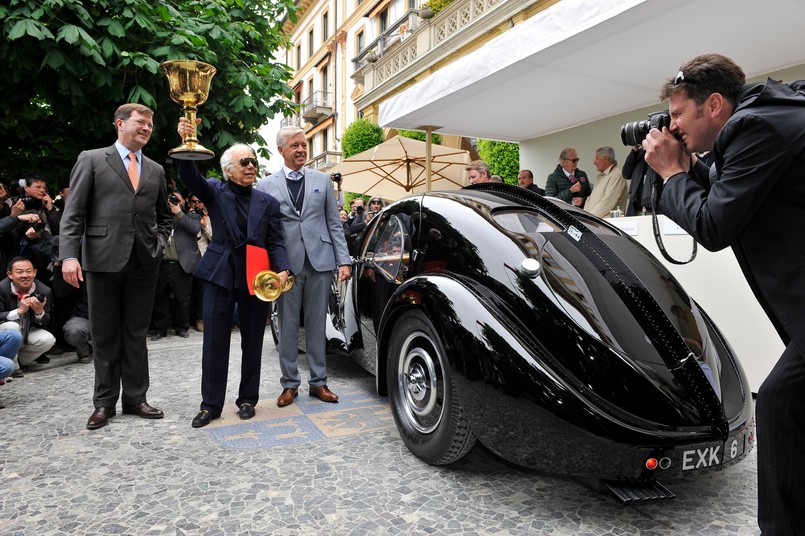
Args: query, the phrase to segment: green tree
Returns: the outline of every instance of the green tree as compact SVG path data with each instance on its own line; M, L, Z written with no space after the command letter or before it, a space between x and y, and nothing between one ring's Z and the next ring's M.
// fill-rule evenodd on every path
M408 130L398 130L398 136L404 137L421 141L426 141L426 132L422 131ZM441 145L441 139L439 133L433 133L431 137L433 145Z
M343 158L347 158L382 143L383 139L383 132L381 128L373 123L365 119L358 119L346 127L341 139L341 145Z
M199 107L198 115L203 121L199 136L202 144L219 154L223 148L237 141L265 145L257 130L270 118L293 108L287 83L293 73L288 66L270 60L286 42L281 26L285 17L295 21L294 0L172 0L168 2L147 2L140 0L9 0L0 7L0 64L4 65L0 77L0 140L0 178L7 181L33 169L54 181L67 175L81 150L111 145L115 138L112 122L115 108L125 102L140 102L155 109L155 130L144 153L159 162L166 162L167 151L181 143L175 127L181 112L180 106L170 100L167 80L158 65L168 59L192 59L210 63L217 68L207 102ZM216 160L204 164L211 168L217 165Z
M498 175L504 179L504 182L511 184L517 184L517 176L519 172L519 144L492 140L478 139L477 142L478 153L481 159L485 161L489 167L491 174Z

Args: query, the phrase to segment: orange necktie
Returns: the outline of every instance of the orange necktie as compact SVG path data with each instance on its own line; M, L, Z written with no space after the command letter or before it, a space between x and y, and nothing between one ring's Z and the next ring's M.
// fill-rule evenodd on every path
M136 153L130 152L128 157L129 159L128 170L128 174L134 190L136 191L139 181L138 165L137 164Z

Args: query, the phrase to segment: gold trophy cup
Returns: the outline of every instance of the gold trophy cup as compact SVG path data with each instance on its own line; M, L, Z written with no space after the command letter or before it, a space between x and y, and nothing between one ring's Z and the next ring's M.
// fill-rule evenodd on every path
M170 157L180 160L208 160L214 158L214 152L199 144L195 132L197 106L204 103L208 97L211 80L216 72L216 68L209 64L192 60L172 60L164 62L159 66L167 78L169 83L171 99L182 106L183 113L195 130L191 136L186 137L183 144L169 151Z
M281 287L281 281L277 273L270 270L262 270L255 276L253 284L255 294L260 300L269 302L278 299L282 292L286 292L292 288L294 284L294 276L292 275L287 278L284 286Z

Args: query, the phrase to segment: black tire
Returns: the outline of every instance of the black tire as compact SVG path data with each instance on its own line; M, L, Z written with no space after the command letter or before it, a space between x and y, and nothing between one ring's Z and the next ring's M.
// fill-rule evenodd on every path
M270 306L269 311L269 316L271 320L271 323L270 327L272 336L275 346L278 347L280 330L279 308L277 302L273 301Z
M399 432L405 444L418 457L431 465L446 465L457 461L464 457L474 446L476 439L463 415L443 346L426 316L418 311L409 311L404 313L393 327L390 340L387 373L389 395L393 415Z

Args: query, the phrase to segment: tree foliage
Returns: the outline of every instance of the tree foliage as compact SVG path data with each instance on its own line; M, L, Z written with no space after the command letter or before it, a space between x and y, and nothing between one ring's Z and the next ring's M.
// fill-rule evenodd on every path
M398 135L404 137L421 141L426 141L427 134L423 131L407 130L398 130ZM441 145L441 136L437 133L433 133L431 137L432 144L437 145Z
M478 153L481 159L489 166L491 174L498 175L503 178L504 182L512 184L517 184L517 176L519 172L519 144L491 140L479 139L477 141Z
M168 150L181 142L175 128L182 109L170 99L167 80L158 67L162 61L173 59L192 59L210 63L217 68L207 102L200 106L198 115L203 121L199 136L202 144L218 153L234 142L266 144L257 131L268 119L291 109L291 93L286 83L293 73L289 67L271 59L285 42L281 27L284 16L295 20L294 0L170 0L166 2L148 2L141 0L9 0L0 6L0 64L4 65L0 78L0 133L0 180L7 181L33 169L54 181L68 174L80 150L111 145L115 138L112 122L115 109L124 102L140 102L155 110L155 130L144 153L159 162L165 162Z
M343 158L347 158L382 143L383 139L383 132L381 128L373 123L365 119L358 119L352 123L347 127L342 135L341 144Z

